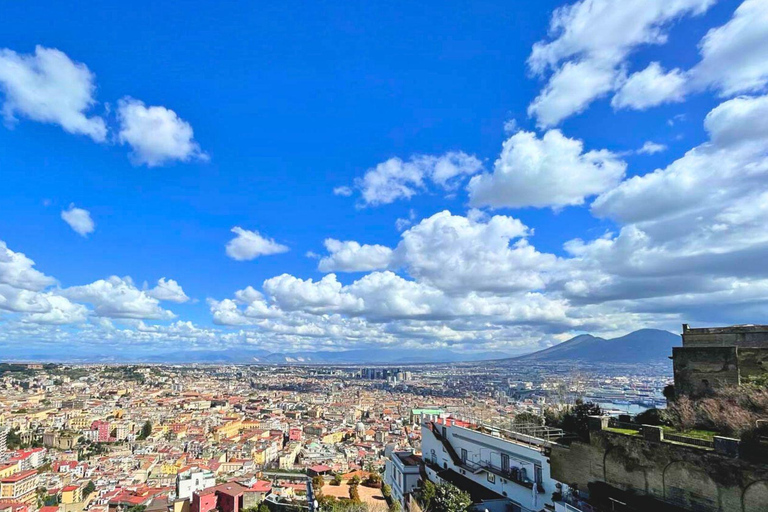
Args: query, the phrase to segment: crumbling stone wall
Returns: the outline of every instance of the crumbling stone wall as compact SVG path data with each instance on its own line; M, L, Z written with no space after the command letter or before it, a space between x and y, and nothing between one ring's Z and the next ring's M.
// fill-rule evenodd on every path
M739 347L768 348L768 326L762 325L752 325L708 328L690 328L684 323L682 335L683 341L683 346L690 347L714 347L718 346L727 347Z
M744 379L750 377L759 375L768 372L768 349L758 348L737 348L737 357L740 379Z
M575 442L568 446L558 445L552 446L551 457L552 477L567 484L577 484L579 489L586 490L590 482L604 482L616 488L640 496L649 496L687 509L705 512L750 512L765 511L768 507L768 465L751 463L742 459L724 456L713 451L670 443L649 441L640 436L631 436L602 430L591 432L589 443Z
M736 347L673 347L673 362L675 389L676 395L700 396L711 390L728 386L736 386L740 384L739 362Z

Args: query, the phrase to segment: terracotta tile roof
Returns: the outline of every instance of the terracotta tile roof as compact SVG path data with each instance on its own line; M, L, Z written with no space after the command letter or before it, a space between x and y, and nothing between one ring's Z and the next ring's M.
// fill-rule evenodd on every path
M18 482L24 479L37 474L36 470L32 469L14 474L0 480L0 482L5 483L13 483Z

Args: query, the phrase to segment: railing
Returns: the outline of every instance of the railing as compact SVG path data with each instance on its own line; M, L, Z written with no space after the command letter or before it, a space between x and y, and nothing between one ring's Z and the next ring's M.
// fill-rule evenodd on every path
M479 470L486 470L529 489L533 488L534 482L522 478L518 472L510 470L505 470L492 464L490 461L481 461L477 462L469 460L463 460L457 453L449 441L443 437L437 424L430 422L430 429L435 437L442 443L455 465L463 467L476 474ZM545 489L539 484L537 484L537 493L543 493Z
M690 437L684 435L672 434L664 432L664 439L667 440L686 444L708 448L714 448L714 442L709 440L702 439Z
M470 424L472 429L478 430L488 434L506 438L506 439L541 448L549 447L553 441L557 441L565 435L562 429L550 427L542 425L526 424L515 424L513 421L500 418L496 419L478 418L474 416L464 414L454 413L451 418L463 422Z
M572 495L568 494L568 495L563 496L559 503L561 505L569 512L598 512L596 508L589 504L579 499Z
M532 489L535 483L521 477L519 472L511 470L505 470L499 467L498 467L487 461L482 461L479 463L473 463L482 468L495 474L527 488ZM543 488L536 488L539 493L543 492Z

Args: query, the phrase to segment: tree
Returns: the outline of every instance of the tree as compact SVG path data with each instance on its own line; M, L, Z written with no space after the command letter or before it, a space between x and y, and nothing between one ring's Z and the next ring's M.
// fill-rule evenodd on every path
M401 512L402 508L399 501L395 500L393 500L389 506L389 512Z
M435 486L435 494L431 501L429 508L430 511L453 512L468 512L472 504L471 496L466 492L459 489L453 485L447 483L443 483Z
M341 485L342 481L342 479L341 475L337 474L334 474L331 484L332 485L337 486Z
M359 485L361 482L360 476L356 475L349 480L349 484L352 485Z
M521 412L515 416L513 421L513 425L518 427L523 426L542 426L544 423L544 419L543 417L531 412Z
M358 485L356 484L351 484L349 487L349 494L350 500L354 503L360 503L361 499L359 493Z
M43 505L46 506L58 506L61 502L61 495L59 494L55 494L53 495L48 495L43 498Z
M10 450L14 450L25 447L21 439L20 428L18 427L14 427L8 431L7 438L7 448Z
M141 431L138 437L136 438L139 440L144 440L148 438L151 434L152 432L152 426L151 421L147 420L142 427Z
M268 506L264 503L261 503L258 508L258 512L270 512L270 510Z
M635 422L641 424L659 426L671 424L665 411L659 409L653 408L645 411L635 416Z
M322 488L325 482L323 476L317 475L312 478L312 487L314 491L316 497L322 496Z
M380 474L376 472L371 472L366 479L362 481L362 485L369 487L377 488L381 486L382 482L382 479Z
M417 499L423 509L428 511L431 507L436 491L436 487L430 480L426 480L418 492Z
M91 494L91 493L95 491L96 488L94 483L92 481L88 481L88 482L85 486L82 493L84 498Z
M598 404L591 402L584 402L580 399L577 399L574 406L569 409L562 417L562 424L559 426L564 430L576 434L583 440L589 440L589 427L588 416L602 416L602 410Z

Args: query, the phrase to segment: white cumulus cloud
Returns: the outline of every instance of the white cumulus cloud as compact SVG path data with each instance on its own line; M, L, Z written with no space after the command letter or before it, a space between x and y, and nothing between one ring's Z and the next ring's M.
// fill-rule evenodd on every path
M75 207L75 205L71 204L68 210L63 210L61 213L61 218L77 233L84 237L91 233L95 230L95 224L91 217L90 212L87 210Z
M132 159L137 164L145 164L150 167L159 166L174 161L207 160L207 156L194 139L192 126L186 121L180 118L174 111L162 106L147 106L141 101L128 97L119 100L117 114L120 125L118 135L119 143L131 145Z
M85 64L74 62L64 53L58 50L36 46L34 54L20 54L8 49L0 49L0 89L4 97L2 112L7 123L13 123L17 116L23 116L35 121L56 124L69 133L86 135L98 142L103 142L107 135L107 128L103 119L98 116L88 117L87 113L96 103L94 96L95 91L94 76Z
M61 294L72 300L93 304L95 315L111 318L144 319L169 319L174 317L173 313L160 307L158 299L151 296L145 291L137 289L130 277L112 276L106 279L101 279L87 285L69 287L62 290Z
M155 287L147 291L148 295L158 300L179 303L183 303L190 300L176 280L163 278L159 279Z
M551 73L542 92L529 106L528 114L536 118L540 127L554 126L569 116L583 111L595 99L605 95L620 85L623 71L622 66L629 54L641 45L666 43L668 26L674 21L685 15L696 15L705 12L716 0L582 0L555 10L550 23L550 40L537 42L533 47L528 63L532 72L540 77Z
M325 248L330 253L318 262L318 269L323 272L332 272L336 271L349 272L369 271L388 268L392 258L392 250L386 246L375 244L371 245L359 243L355 241L341 241L329 238L324 241Z
M700 87L712 86L726 96L748 92L754 92L764 89L768 81L768 15L768 3L763 0L745 0L736 10L732 18L725 25L710 30L700 43L701 61L691 71L693 83Z
M635 153L642 154L646 154L651 155L663 152L667 149L666 145L658 143L651 141L646 141L641 148L639 148Z
M458 151L439 156L425 155L416 155L405 161L396 157L381 163L366 172L364 176L355 180L355 186L360 192L363 206L373 206L391 203L400 199L409 199L415 195L426 190L429 181L443 190L451 191L458 187L462 179L482 170L482 162L474 156ZM343 186L334 190L337 195L345 195L352 190Z
M505 141L500 157L496 160L493 172L472 177L467 187L472 205L479 206L522 208L530 206L561 208L566 206L583 204L587 198L601 193L615 186L624 176L626 164L608 150L593 150L585 152L581 141L564 136L559 130L550 130L540 138L533 132L520 131Z
M611 101L611 105L616 109L631 109L640 110L666 103L683 101L685 95L686 79L685 74L676 68L666 73L658 62L652 62L646 69L631 75L623 84Z
M55 284L56 280L34 268L35 262L24 254L19 252L15 252L8 248L5 242L0 239L0 284L6 284L15 288L34 291L38 291Z
M260 256L277 254L287 252L290 248L276 242L272 239L264 237L256 231L252 231L236 226L231 231L236 234L236 237L229 241L226 246L226 252L229 257L238 261L243 261L252 260Z

